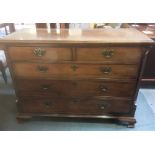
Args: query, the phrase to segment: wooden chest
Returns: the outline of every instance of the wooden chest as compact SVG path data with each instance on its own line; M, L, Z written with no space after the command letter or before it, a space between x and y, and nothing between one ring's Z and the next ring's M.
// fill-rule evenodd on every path
M33 116L45 116L68 117L75 117L116 119L127 123L129 127L133 127L136 121L134 117L136 100L138 92L141 75L152 41L140 32L134 29L114 29L92 30L67 30L65 29L48 31L44 29L25 29L14 33L0 40L0 44L3 45L13 80L17 98L18 114L17 118L30 118Z

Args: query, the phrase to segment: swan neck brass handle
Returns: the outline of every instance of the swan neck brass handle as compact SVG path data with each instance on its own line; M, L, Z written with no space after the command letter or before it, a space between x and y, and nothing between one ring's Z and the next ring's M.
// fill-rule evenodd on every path
M109 107L110 105L110 104L104 101L100 103L100 109L103 110Z
M106 58L111 58L114 54L114 50L112 49L109 49L102 51L102 55Z
M39 71L44 73L48 71L48 67L44 66L39 66L37 67Z
M110 67L101 67L100 70L102 72L105 74L108 74L112 72L112 68Z
M49 90L50 87L47 85L43 85L41 86L42 90L46 90L44 91Z
M107 92L107 88L102 88L101 91L103 92Z
M103 92L107 92L108 88L103 85L102 85L98 88Z
M105 108L105 106L103 105L99 108L102 110L106 109Z
M35 48L33 52L35 56L41 57L44 56L46 52L45 49L39 48Z

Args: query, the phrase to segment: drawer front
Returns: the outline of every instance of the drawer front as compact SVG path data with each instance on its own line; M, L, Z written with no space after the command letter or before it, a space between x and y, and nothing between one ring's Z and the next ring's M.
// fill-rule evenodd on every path
M63 98L55 99L30 99L30 101L28 98L21 100L19 102L19 111L22 113L32 113L59 114L67 114L80 115L85 114L90 115L94 115L111 114L115 115L116 114L120 114L124 113L125 114L130 112L132 103L131 100L117 100L111 99L107 100L95 99L61 99Z
M142 49L141 48L131 47L116 47L112 48L77 48L77 61L110 61L114 63L114 62L123 63L139 63L141 58Z
M55 48L39 47L10 47L8 50L9 55L12 61L24 61L35 60L39 60L56 61L68 61L72 60L72 52L70 48Z
M123 82L110 82L98 80L90 80L92 81L86 80L76 80L78 81L61 80L17 80L17 86L18 94L21 96L35 96L58 97L62 96L61 97L69 96L67 97L78 96L83 96L87 97L98 96L106 96L125 97L133 97L135 88L136 82L129 82L131 83Z
M138 66L136 65L113 65L89 64L91 65L85 64L49 64L29 63L21 63L17 62L19 63L14 63L13 66L15 72L15 76L19 77L30 78L45 78L60 77L62 78L67 77L65 78L72 77L91 77L114 78L119 78L123 79L126 78L130 79L135 79L137 76Z

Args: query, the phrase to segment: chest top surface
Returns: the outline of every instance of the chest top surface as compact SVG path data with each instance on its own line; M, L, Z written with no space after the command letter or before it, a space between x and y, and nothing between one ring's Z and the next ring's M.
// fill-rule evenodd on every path
M0 43L2 44L15 43L74 43L76 44L81 43L152 43L153 41L148 37L144 34L137 30L133 28L122 28L118 29L83 29L85 30L77 29L25 29L19 30L1 39L0 38Z

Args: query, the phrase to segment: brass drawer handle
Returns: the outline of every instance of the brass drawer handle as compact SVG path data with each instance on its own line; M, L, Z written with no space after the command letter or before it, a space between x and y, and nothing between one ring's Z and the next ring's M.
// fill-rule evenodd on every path
M102 88L101 91L103 92L107 92L108 89L106 88Z
M48 91L50 87L47 85L42 85L41 88L46 91L47 89Z
M44 49L40 48L35 48L33 52L35 56L36 56L40 57L45 55L46 51Z
M102 110L106 109L105 108L105 106L103 105L99 108Z
M103 85L99 86L99 89L103 92L107 92L108 90L108 88Z
M48 71L48 67L44 66L39 66L37 67L39 71L44 73Z
M112 68L110 67L101 67L100 70L102 72L105 74L108 74L112 72Z
M72 66L71 64L71 68L74 72L75 71L80 67L78 65L74 64Z
M106 58L111 58L114 54L114 50L112 49L110 50L106 50L102 51L102 55Z
M99 107L100 107L101 110L105 110L110 104L106 102L102 102Z

